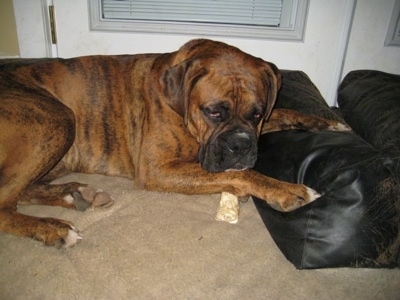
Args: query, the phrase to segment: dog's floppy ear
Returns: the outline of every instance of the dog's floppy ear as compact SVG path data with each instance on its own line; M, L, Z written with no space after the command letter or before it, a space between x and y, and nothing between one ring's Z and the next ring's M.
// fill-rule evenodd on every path
M188 109L191 91L196 83L207 71L201 64L199 59L190 59L167 69L161 76L160 81L166 100L170 107L183 117L186 125L188 121L187 118Z
M275 64L267 62L265 62L265 64L263 68L263 84L267 94L268 99L267 100L266 118L268 118L272 110L274 105L277 98L278 92L281 86L281 74L278 68L277 68Z

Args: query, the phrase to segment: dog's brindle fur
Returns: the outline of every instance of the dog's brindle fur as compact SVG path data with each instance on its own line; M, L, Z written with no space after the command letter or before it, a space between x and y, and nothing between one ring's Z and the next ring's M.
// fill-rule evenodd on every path
M57 219L33 217L17 213L17 204L44 204L83 209L89 205L100 206L111 202L108 195L77 183L50 186L50 181L70 171L128 177L133 179L137 187L152 190L191 194L202 194L228 192L240 197L253 195L265 200L277 210L289 211L313 201L319 194L304 186L277 181L252 170L257 156L257 139L262 131L263 121L270 116L280 84L279 70L272 64L251 56L223 43L206 40L193 40L174 53L119 56L96 56L3 64L0 76L0 231L34 238L50 245L74 245L80 237L71 223ZM272 131L281 128L299 128L336 129L337 122L303 116L292 111L275 111L271 116L271 121L265 130ZM237 171L224 172L229 169Z

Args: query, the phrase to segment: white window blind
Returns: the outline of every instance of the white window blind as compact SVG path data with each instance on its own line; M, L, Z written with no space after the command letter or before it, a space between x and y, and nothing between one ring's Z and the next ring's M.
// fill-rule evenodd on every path
M280 25L282 9L282 0L103 0L103 17L111 19L141 20L150 21L194 22L205 23L231 24L242 25L269 26L277 27Z
M185 34L193 36L212 36L237 37L299 41L303 40L309 0L89 0L90 29L96 31L129 32L152 33Z

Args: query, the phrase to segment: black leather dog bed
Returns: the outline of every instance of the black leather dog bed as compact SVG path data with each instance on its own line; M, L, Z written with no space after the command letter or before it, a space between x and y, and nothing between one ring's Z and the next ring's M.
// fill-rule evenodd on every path
M399 249L400 245L399 222L400 200L399 174L400 156L399 146L400 76L373 71L352 71L343 81L339 89L339 100L340 108L331 109L306 74L300 71L282 71L284 81L275 107L293 109L305 113L345 122L351 125L355 132L307 132L295 130L271 133L262 136L259 143L259 158L255 169L269 176L282 180L295 183L302 183L322 193L322 197L310 204L290 213L281 213L270 208L266 202L253 197L258 210L271 235L284 255L299 269L337 267L400 267Z
M269 176L289 182L302 183L316 190L323 195L312 203L293 212L285 213L275 211L264 201L254 198L259 213L277 245L286 257L290 261L299 269L308 268L342 267L347 266L359 267L363 266L376 267L381 265L375 260L391 243L397 234L396 213L391 186L395 184L377 151L357 136L351 133L325 132L316 133L297 131L286 131L267 134L261 137L259 147L259 157L256 170Z

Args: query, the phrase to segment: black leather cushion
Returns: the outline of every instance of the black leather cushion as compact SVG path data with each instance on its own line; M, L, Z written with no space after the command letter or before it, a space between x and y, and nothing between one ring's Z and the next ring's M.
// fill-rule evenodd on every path
M282 78L282 85L278 95L278 98L275 105L275 108L283 108L292 109L307 114L313 115L343 122L345 122L339 111L330 109L329 107L317 88L303 71L281 70Z
M260 172L278 179L295 183L303 183L324 194L318 200L293 212L283 213L273 210L264 201L254 198L256 206L272 237L285 256L299 269L348 266L359 267L392 267L400 265L399 256L400 239L396 240L398 229L398 216L396 212L395 201L399 198L400 190L397 179L391 175L386 166L393 166L393 159L382 151L374 148L354 133L285 131L267 134L261 137L259 147L259 157L256 168ZM283 81L275 107L294 109L301 112L344 122L341 111L329 108L319 91L303 71L282 71ZM358 127L353 121L350 106L346 106L346 119L350 125ZM354 99L348 88L342 96ZM342 83L343 89L352 81Z
M316 133L291 130L267 134L261 137L259 145L259 158L255 169L264 174L285 181L305 184L322 193L322 197L310 204L290 213L281 213L270 208L267 203L254 197L255 204L269 232L284 255L299 269L353 266L363 266L374 267L383 266L377 258L393 241L397 233L397 227L393 193L396 193L395 183L391 182L390 172L385 168L379 153L355 134L338 132L320 132Z
M366 70L358 70L348 73L339 87L338 99L338 103L346 121L353 129L357 133L376 148L380 149L382 154L388 155L393 160L392 170L400 175L400 75L391 74L378 71Z

